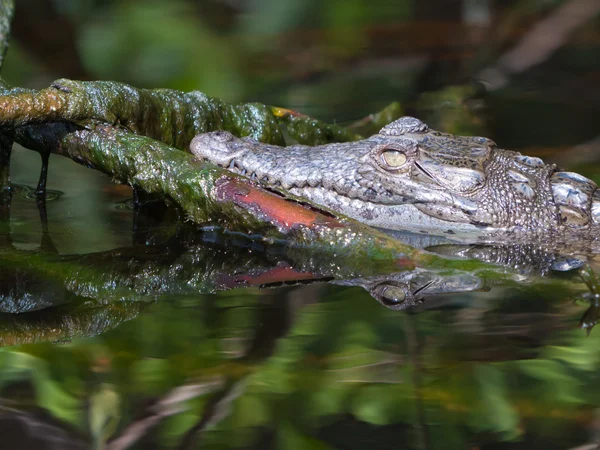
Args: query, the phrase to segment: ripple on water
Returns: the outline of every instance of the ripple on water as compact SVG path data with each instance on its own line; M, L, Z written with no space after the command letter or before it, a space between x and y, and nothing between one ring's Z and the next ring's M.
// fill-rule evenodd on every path
M37 201L36 188L28 185L20 184L16 184L11 184L12 195L26 200ZM52 201L57 200L64 195L64 192L57 190L46 189L46 201Z

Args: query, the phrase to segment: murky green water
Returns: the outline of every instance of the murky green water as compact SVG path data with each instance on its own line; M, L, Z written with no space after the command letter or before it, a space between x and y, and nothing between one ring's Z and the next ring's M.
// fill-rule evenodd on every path
M112 184L108 178L57 156L51 159L48 187L58 193L46 204L47 224L43 223L37 203L26 191L37 183L39 155L22 149L14 151L11 176L18 190L0 212L0 449L192 449L388 449L597 448L600 438L600 329L587 333L597 318L597 307L579 270L555 271L570 261L536 263L534 252L507 259L496 249L496 260L507 264L489 272L415 271L381 274L350 272L332 260L206 227L201 231L179 221L175 210L155 201L135 212L130 206L130 189ZM112 67L86 62L86 68L98 77L186 89L200 88L231 99L277 104L337 122L352 121L397 99L437 129L485 134L504 146L552 161L600 182L598 120L600 112L598 28L587 23L551 57L530 70L514 75L505 88L465 101L457 90L444 88L474 77L487 51L476 51L480 44L492 52L521 38L504 9L479 28L442 20L425 7L413 5L367 19L359 0L346 18L311 26L307 21L318 6L292 1L297 10L273 12L270 30L280 40L266 39L257 24L240 15L225 39L203 29L195 37L223 49L214 65L229 74L225 81L210 70L200 79L183 70L178 77L159 72L135 78L135 70L116 69L128 56L124 48ZM94 55L97 36L112 36L116 47L131 25L123 19L142 12L134 6L116 7L117 1L80 36L82 48ZM243 69L234 63L241 35L262 63L246 60ZM515 22L540 19L547 10L534 9L522 17L513 11ZM162 32L161 5L144 13ZM219 18L230 2L216 2L206 9ZM506 24L510 38L494 33L494 19ZM182 28L196 29L181 11L175 15ZM178 54L164 64L181 67ZM141 56L138 62L143 69L152 61ZM484 248L467 256L490 256ZM20 73L8 67L9 77Z

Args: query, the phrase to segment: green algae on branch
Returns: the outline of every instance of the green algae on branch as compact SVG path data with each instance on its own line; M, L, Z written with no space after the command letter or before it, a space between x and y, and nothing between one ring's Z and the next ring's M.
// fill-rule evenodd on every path
M196 134L219 129L226 129L241 136L248 136L267 142L283 144L283 139L276 121L266 106L257 104L234 105L198 92L185 93L167 89L148 90L135 88L121 83L106 81L83 82L62 79L54 82L51 87L37 92L29 92L0 96L0 124L4 127L12 128L29 124L59 121L76 123L94 121L122 127L138 134L150 137L181 149L185 148Z
M227 130L240 137L247 136L260 141L280 145L285 144L281 125L287 124L290 136L309 144L354 140L361 137L340 127L322 122L303 115L297 115L291 118L289 114L278 115L275 111L284 111L257 103L232 104L196 91L186 93L168 89L139 89L120 83L109 81L98 81L86 82L61 79L56 81L48 88L38 91L10 93L0 96L0 128L12 128L32 124L60 121L79 123L97 122L122 127L137 134L147 136L179 149L187 149L192 138L197 134L218 130Z
M289 135L299 143L307 145L317 145L335 142L345 142L354 141L378 133L381 128L404 115L404 110L399 102L392 102L380 111L369 115L345 127L325 123L293 110L277 107L271 107L272 112L281 123L286 125L286 129Z
M273 114L281 123L285 124L288 134L300 144L311 145L317 145L334 142L347 142L362 139L362 136L345 128L325 123L298 112L280 107L270 107Z

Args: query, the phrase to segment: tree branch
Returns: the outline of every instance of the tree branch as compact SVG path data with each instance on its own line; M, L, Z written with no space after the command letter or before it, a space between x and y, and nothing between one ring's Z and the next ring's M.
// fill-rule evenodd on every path
M217 130L227 130L238 136L249 136L260 141L281 145L285 144L281 125L288 125L288 131L296 140L311 144L353 140L361 137L335 125L331 125L292 111L267 106L258 103L242 104L231 104L196 91L187 93L166 89L139 89L120 83L109 81L85 82L61 79L54 82L49 88L38 91L6 91L0 98L0 127L9 129L26 125L60 121L82 124L92 121L121 127L138 134L152 138L179 149L187 149L192 138L197 134Z

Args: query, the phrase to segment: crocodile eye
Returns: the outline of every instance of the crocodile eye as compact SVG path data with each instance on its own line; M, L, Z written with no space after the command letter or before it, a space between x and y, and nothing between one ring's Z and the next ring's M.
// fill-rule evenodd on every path
M381 153L381 160L383 164L389 167L394 169L398 168L402 166L407 163L407 158L406 154L400 151L396 150L386 150Z
M395 138L389 142L384 142L372 148L368 155L370 163L374 163L380 170L397 174L401 172L406 172L410 167L413 161L418 157L419 153L418 144L416 140L400 136Z
M386 299L389 303L400 303L404 301L406 297L406 293L399 287L393 286L389 286L384 288L382 292L382 297Z

